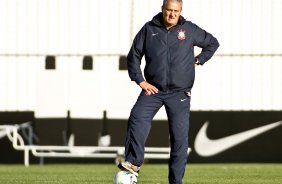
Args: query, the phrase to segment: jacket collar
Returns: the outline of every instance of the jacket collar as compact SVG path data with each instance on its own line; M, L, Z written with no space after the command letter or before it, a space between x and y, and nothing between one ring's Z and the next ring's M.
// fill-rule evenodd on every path
M163 13L161 12L159 13L153 17L152 21L155 25L160 26L164 26L163 19ZM181 17L180 15L179 20L177 25L183 25L185 22L186 21L184 17L182 15Z

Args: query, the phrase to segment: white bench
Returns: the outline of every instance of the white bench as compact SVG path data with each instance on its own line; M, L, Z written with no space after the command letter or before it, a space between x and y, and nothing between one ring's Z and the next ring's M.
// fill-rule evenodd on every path
M74 158L115 158L116 163L118 163L123 159L124 151L124 147L118 146L78 146L70 145L66 146L38 145L26 145L22 137L18 132L21 129L29 129L29 138L33 133L31 123L27 122L27 123L11 125L0 125L0 130L5 131L15 150L24 151L24 165L28 167L30 162L29 159L29 154L32 153L36 157L44 158L45 157L51 157ZM170 147L146 147L145 150L145 156L144 154L145 159L168 159L170 156ZM189 147L187 154L188 155L191 150Z

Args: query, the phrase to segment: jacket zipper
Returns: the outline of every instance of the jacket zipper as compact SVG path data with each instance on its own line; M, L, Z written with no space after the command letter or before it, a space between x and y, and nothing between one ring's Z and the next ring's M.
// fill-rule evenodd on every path
M166 90L169 90L170 76L170 66L169 68L170 64L170 52L169 43L169 39L168 39L170 34L170 30L168 30L167 33L167 77L166 75L167 79Z

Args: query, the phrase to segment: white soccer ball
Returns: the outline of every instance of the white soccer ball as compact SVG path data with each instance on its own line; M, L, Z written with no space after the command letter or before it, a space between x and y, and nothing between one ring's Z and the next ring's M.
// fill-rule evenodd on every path
M137 184L137 177L133 174L127 171L119 171L114 177L114 182L112 183L117 184Z

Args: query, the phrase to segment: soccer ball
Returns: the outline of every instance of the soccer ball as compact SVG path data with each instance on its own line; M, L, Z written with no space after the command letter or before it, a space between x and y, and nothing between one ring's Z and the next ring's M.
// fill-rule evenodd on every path
M127 171L119 171L114 177L113 183L116 184L137 184L137 177L133 174Z

